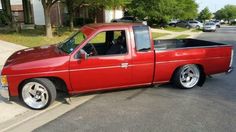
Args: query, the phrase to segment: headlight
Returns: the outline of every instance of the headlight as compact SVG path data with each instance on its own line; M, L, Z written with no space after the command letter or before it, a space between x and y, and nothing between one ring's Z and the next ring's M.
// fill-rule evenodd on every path
M1 83L2 87L8 87L7 75L6 77L6 75L2 75L1 78Z

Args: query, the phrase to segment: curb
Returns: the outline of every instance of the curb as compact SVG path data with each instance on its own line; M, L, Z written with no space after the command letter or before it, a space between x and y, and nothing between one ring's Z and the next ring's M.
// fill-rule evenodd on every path
M68 103L68 101L62 102L58 102L53 105L50 107L44 110L40 111L31 110L26 112L23 114L18 116L14 119L8 121L4 123L0 124L0 132L11 131L20 131L18 130L25 131L32 131L37 128L57 118L67 112L91 100L95 97L96 97L96 94L92 95L82 96L77 97L73 97L71 98L71 102Z

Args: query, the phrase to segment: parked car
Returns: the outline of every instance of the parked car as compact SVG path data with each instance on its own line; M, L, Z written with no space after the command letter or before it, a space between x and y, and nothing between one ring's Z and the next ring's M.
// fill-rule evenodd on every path
M215 21L211 21L214 22L216 24L217 28L220 28L221 26L221 21L217 20L213 20Z
M194 20L186 21L180 20L182 21L178 21L175 25L173 23L174 26L186 28L195 28L200 29L204 26L203 25L201 22Z
M180 21L178 20L173 20L167 24L170 26L176 27L176 24Z
M115 19L111 20L111 22L115 23L113 22L118 22L131 23L141 23L145 25L147 25L147 21L143 21L138 19L138 18L131 16L127 16L123 17L119 19Z
M66 92L70 95L95 91L121 89L129 87L146 86L171 82L177 87L188 89L198 86L203 86L206 76L214 74L232 71L233 57L233 47L229 45L193 39L167 40L153 40L151 37L150 27L142 24L118 23L111 23L109 24L97 24L85 25L76 33L60 44L55 45L30 48L18 51L9 57L4 66L1 75L1 80L3 89L0 89L1 95L11 99L19 96L26 106L33 109L43 109L49 106L55 100L57 92L56 89L62 90Z
M216 32L217 28L217 24L213 22L209 22L204 25L203 29L204 33L206 31L212 31Z
M190 28L194 28L201 29L203 28L203 24L200 22L196 20L190 20L192 21L188 21L188 23L190 26Z

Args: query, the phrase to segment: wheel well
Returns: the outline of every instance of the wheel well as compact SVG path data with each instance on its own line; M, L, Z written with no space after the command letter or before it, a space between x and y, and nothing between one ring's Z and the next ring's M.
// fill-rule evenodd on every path
M53 81L52 82L55 86L57 90L65 92L69 93L68 92L67 87L65 81L62 79L58 77L39 77L41 78L45 78L51 80L49 81ZM18 88L18 91L19 95L22 88L24 83L25 83L29 80L34 78L28 78L30 79L26 79L21 82Z
M205 74L204 67L202 65L198 64L193 64L195 65L199 68L200 72L200 80L198 84L200 86L202 86L204 84L205 80ZM184 65L180 65L182 66L177 67L172 74L170 82L171 81L172 83L173 79L173 78L175 74L178 70L178 69L182 67Z

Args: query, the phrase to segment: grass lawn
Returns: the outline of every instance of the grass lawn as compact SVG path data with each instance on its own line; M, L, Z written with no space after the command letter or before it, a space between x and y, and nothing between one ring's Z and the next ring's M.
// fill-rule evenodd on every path
M152 36L154 40L155 39L168 35L171 35L168 33L162 33L152 32Z
M175 27L169 26L163 29L165 30L175 32L181 32L189 30L190 29L179 27Z
M194 29L190 32L202 32L202 29Z
M33 47L45 45L55 44L60 42L64 40L70 36L74 32L70 32L68 28L61 28L59 34L61 35L55 35L56 33L54 28L54 36L53 38L49 38L45 37L43 29L26 30L22 30L21 33L17 33L12 31L2 30L0 32L0 38L1 40L10 42L28 47ZM105 42L105 33L100 33L93 39L94 43L99 42ZM152 32L152 35L154 39L156 39L170 34L167 33L160 33ZM120 32L115 32L115 36L119 36L120 34Z
M189 37L191 35L183 34L178 36L177 35L176 39L183 39Z
M12 32L12 31L1 30L0 33L0 39L6 41L11 42L13 43L22 45L28 47L32 47L46 45L55 44L64 40L72 34L74 32L70 32L68 28L62 28L59 33L62 35L55 35L54 36L53 38L49 38L45 37L44 32L44 30L42 29L26 30L22 30L21 33ZM55 34L55 31L54 33Z

